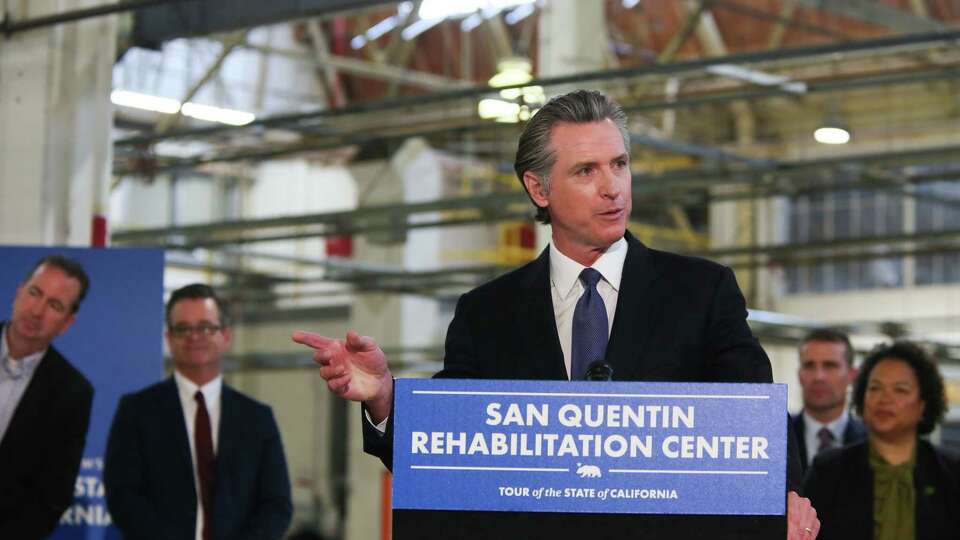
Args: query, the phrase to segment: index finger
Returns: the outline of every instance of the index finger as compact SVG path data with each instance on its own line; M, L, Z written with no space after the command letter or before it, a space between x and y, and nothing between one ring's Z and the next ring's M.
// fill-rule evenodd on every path
M291 337L293 341L315 349L322 349L327 348L336 344L337 340L326 337L315 333L297 330L293 332Z

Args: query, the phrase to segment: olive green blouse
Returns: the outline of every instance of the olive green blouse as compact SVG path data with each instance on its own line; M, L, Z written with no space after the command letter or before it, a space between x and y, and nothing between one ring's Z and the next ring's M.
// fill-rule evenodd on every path
M913 477L913 470L916 463L916 448L907 462L897 465L890 465L876 450L872 444L869 444L869 462L874 478L874 540L915 540L915 491Z

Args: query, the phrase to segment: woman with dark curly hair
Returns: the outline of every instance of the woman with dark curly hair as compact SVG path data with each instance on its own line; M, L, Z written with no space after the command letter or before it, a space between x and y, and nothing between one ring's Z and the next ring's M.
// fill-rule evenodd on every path
M924 350L913 343L902 341L876 348L864 361L854 387L853 401L868 430L868 441L822 453L815 459L804 485L804 495L810 499L821 521L820 539L867 540L955 540L960 538L960 459L945 453L919 437L930 433L943 418L947 408L943 381L936 365Z

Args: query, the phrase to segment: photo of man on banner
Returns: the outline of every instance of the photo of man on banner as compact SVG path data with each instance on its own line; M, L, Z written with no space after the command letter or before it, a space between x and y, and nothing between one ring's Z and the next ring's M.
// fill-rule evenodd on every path
M162 326L163 254L161 250L56 248L0 246L0 346L0 538L22 540L111 538L111 521L106 508L102 479L103 457L107 431L120 394L159 378L162 372L162 352L159 330Z

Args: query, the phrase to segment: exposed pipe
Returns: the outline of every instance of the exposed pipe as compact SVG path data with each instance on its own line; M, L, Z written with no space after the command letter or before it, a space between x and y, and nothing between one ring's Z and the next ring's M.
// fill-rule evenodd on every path
M556 77L543 78L503 88L520 88L533 85L552 86L651 75L664 75L702 70L707 67L723 63L745 64L893 47L960 40L960 29L954 31L906 35L899 35L860 41L743 53L717 58L709 58L662 64L656 64L612 70L603 70ZM368 103L354 104L335 109L328 109L305 113L285 114L261 118L240 128L225 126L220 126L174 131L161 136L154 135L136 136L116 141L117 146L134 146L153 143L160 140L184 137L202 137L242 129L258 127L277 127L302 121L395 109L399 110L413 106L477 98L493 91L488 85L463 88L425 95L386 99ZM783 94L780 90L764 89L762 95ZM755 96L748 93L741 97L750 98Z
M201 0L128 0L130 1L81 9L17 21L11 20L9 13L4 13L3 19L0 23L0 32L7 36L20 32L61 24L136 10L144 8L174 3L195 3Z
M175 3L183 3L202 4L205 0L129 0L125 2L75 10L19 21L11 21L9 13L5 13L0 25L0 32L8 36L14 33L83 20L103 16L127 12L140 9ZM347 7L341 6L345 10L354 10L389 3L393 0L357 0Z
M243 149L233 152L187 158L165 160L152 166L151 171L160 172L194 168L211 163L270 159L304 152L333 149L355 144L367 144L377 141L387 141L400 140L415 136L427 137L450 133L464 134L477 131L516 130L516 125L476 121L475 123L428 129L403 130L393 133L332 133L328 138L307 143L253 150ZM857 88L943 80L960 79L960 67L932 67L922 71L880 75L847 80L824 82L811 85L808 89L809 93L826 93ZM742 91L691 96L680 99L624 104L622 108L629 113L689 107L728 102L732 100L754 100L783 95L782 89L772 88L752 88ZM116 141L115 148L140 147L168 138L185 137L200 137L219 134L228 130L214 127L172 132L169 137L153 135L139 135ZM269 118L271 128L326 117L340 116L321 111L293 119L292 116ZM114 175L131 175L139 173L136 165L115 166Z

